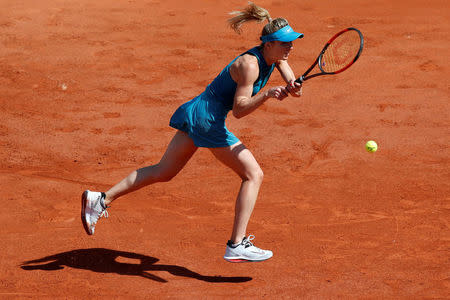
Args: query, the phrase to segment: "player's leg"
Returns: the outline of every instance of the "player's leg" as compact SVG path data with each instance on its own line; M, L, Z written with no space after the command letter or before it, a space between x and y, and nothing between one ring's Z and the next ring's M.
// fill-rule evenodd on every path
M236 172L241 177L242 181L239 193L237 197L235 209L235 217L231 240L234 243L240 242L245 236L247 225L253 210L263 178L263 173L252 153L240 142L232 146L221 148L212 148L211 150L217 159Z
M236 172L241 177L242 181L238 196L236 200L235 209L235 216L231 238L227 246L225 257L229 261L239 261L241 260L254 261L264 260L272 257L272 252L254 247L250 241L252 237L246 238L246 229L256 201L263 178L263 173L258 163L250 151L240 142L229 147L210 149L217 159Z
M177 175L190 159L197 149L193 141L185 132L177 131L177 132L171 141L159 163L154 165L145 167L134 171L106 192L105 204L108 205L113 201L119 197L148 185L158 182L163 182L171 180L175 176Z
M178 131L173 138L167 148L162 158L158 164L142 168L134 171L118 183L105 193L98 192L86 191L82 194L82 202L81 217L84 228L89 235L94 234L95 226L99 218L103 216L108 216L106 209L111 202L121 196L153 183L164 181L168 181L176 175L185 165L193 155L197 149L192 140L185 132Z

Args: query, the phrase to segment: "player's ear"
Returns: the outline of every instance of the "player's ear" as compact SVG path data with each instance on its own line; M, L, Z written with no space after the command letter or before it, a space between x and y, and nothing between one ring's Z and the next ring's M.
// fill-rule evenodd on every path
M264 43L264 47L267 49L271 49L274 45L274 42L273 41L269 41L269 42Z

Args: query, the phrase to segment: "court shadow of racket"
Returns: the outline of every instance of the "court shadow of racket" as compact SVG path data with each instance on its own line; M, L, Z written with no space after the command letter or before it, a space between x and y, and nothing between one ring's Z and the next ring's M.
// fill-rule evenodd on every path
M89 249L79 249L47 256L42 258L23 262L20 267L25 270L41 270L52 271L64 269L65 266L72 268L83 269L101 273L114 273L122 275L135 276L139 276L163 283L168 281L149 272L154 271L164 271L176 276L187 277L207 282L218 283L222 283L226 282L233 283L238 283L250 281L252 277L235 277L213 276L205 276L180 266L156 264L160 259L152 257L130 252L112 250L101 248L93 248ZM117 260L122 260L134 262L136 259L140 263L120 262Z

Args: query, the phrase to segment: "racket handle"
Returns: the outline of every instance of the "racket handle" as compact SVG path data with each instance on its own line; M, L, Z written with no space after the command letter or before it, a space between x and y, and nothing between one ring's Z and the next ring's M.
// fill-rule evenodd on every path
M299 78L294 81L298 83L303 83L304 81L304 76L303 76L299 77Z

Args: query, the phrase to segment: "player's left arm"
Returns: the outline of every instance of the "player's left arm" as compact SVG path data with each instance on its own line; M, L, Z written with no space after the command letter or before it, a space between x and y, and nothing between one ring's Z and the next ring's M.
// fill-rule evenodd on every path
M290 94L294 97L300 97L302 93L302 84L295 82L296 78L294 73L292 69L289 65L287 61L288 60L281 60L276 63L276 66L281 75L283 79L287 84L287 87L286 87Z

